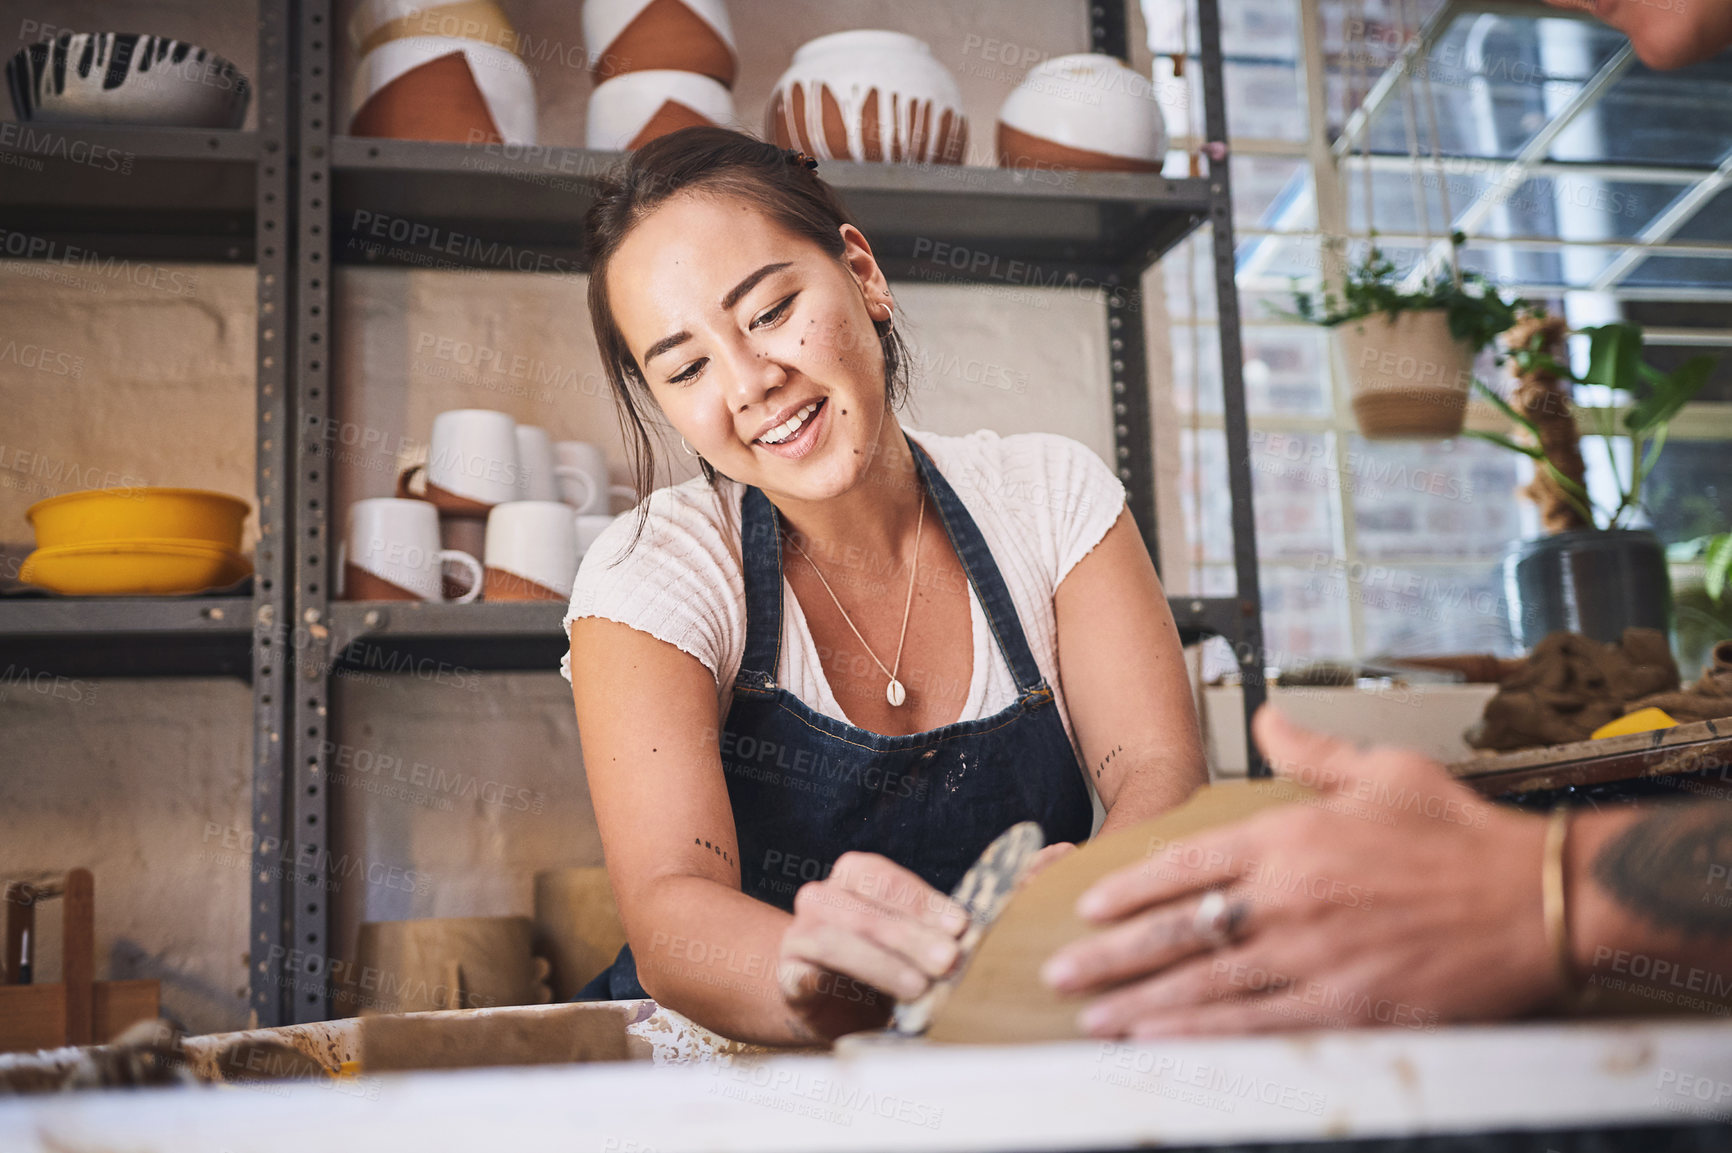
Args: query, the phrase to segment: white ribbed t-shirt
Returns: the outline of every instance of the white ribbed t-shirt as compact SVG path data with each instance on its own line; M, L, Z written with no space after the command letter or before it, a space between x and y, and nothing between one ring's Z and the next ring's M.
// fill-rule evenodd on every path
M987 430L956 438L903 428L929 455L976 523L1000 571L1041 674L1052 687L1073 746L1076 742L1057 673L1055 591L1069 570L1100 541L1125 506L1125 489L1117 477L1093 451L1073 439L1043 432L1002 436ZM720 477L714 489L701 477L653 492L642 537L631 545L637 513L622 516L594 542L581 563L563 628L579 617L595 616L617 621L671 644L701 661L717 679L719 715L726 716L744 648L746 628L740 525L743 485ZM784 578L783 635L776 681L816 712L851 723L837 704L797 598ZM1016 685L971 584L969 593L974 653L971 681L959 721L993 716L1016 700ZM569 651L560 664L569 681Z

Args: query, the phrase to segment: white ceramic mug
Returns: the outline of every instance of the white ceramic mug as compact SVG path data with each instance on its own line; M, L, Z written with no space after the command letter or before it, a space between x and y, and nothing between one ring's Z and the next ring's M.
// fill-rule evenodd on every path
M575 441L561 441L554 446L557 462L555 468L561 499L582 514L606 514L610 512L610 497L618 495L633 503L638 499L636 491L628 486L608 483L610 476L605 455L600 446L589 442Z
M546 429L536 426L519 424L515 427L518 458L517 485L517 499L521 501L558 501L560 497L555 470L555 458L550 436Z
M490 410L466 409L441 412L434 418L427 464L410 466L399 479L398 497L419 497L412 484L416 472L425 472L425 498L446 513L463 516L484 516L492 506L518 499L518 474L517 423L509 414Z
M483 588L483 566L467 552L441 548L439 519L436 508L428 501L396 498L370 498L357 501L348 509L348 530L339 548L342 596L359 600L442 600L441 579L443 565L449 561L466 570L470 587L456 599L460 604L475 600Z
M565 600L570 597L578 562L577 527L569 505L556 501L518 501L495 506L487 520L485 547L485 599L489 601Z
M580 514L574 517L576 552L580 560L604 531L619 518L615 516L602 514Z

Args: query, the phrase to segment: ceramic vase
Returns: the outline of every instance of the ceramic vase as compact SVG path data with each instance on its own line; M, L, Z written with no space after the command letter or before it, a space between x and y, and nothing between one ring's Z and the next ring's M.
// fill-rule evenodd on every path
M586 0L583 6L583 31L592 74L598 84L635 71L665 70L696 72L730 88L736 76L737 56L732 30L724 0Z
M927 44L909 35L886 31L850 31L820 37L801 47L771 93L764 134L784 148L797 148L819 159L960 164L966 154L968 126L955 80L933 57Z
M619 151L633 150L666 133L694 125L735 126L736 118L731 93L717 81L698 73L668 70L652 70L622 74L597 86L589 101L586 125L586 148Z
M1168 142L1165 123L1152 81L1109 55L1079 54L1048 59L1031 70L999 110L996 141L999 164L1006 167L1157 173L1162 169Z

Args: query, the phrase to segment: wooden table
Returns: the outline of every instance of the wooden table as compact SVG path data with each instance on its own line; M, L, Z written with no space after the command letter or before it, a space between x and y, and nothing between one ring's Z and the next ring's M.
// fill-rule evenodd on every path
M1642 733L1577 742L1470 759L1448 766L1453 774L1489 797L1597 786L1617 782L1674 778L1682 785L1687 774L1695 774L1685 791L1712 796L1732 796L1732 719L1721 718Z
M1128 1045L1097 1043L951 1048L914 1044L866 1046L838 1055L724 1059L667 1066L645 1061L367 1076L347 1081L93 1093L74 1096L0 1099L0 1148L8 1151L127 1150L131 1153L273 1153L492 1150L672 1153L683 1150L860 1151L1104 1150L1277 1142L1324 1142L1315 1149L1358 1139L1475 1133L1520 1135L1478 1143L1481 1147L1569 1150L1582 1130L1661 1126L1704 1143L1666 1148L1724 1149L1732 1103L1732 1021L1644 1020L1613 1023L1544 1023L1422 1031L1395 1029ZM1595 1150L1661 1148L1652 1131L1623 1143L1597 1143Z

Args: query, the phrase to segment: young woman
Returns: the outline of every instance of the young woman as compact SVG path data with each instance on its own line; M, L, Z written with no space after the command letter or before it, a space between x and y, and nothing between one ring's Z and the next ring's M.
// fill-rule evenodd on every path
M724 129L692 128L663 137L636 152L604 187L587 220L591 317L644 490L654 482L650 421L668 424L704 475L657 492L603 535L585 556L568 616L571 678L588 782L629 946L584 996L651 996L723 1034L764 1043L808 1043L884 1023L894 1000L916 997L953 965L966 914L945 896L991 839L1019 820L1039 821L1053 856L1091 834L1091 784L1110 830L1174 806L1206 778L1178 634L1116 476L1082 444L1051 434L940 436L904 428L892 414L907 390L893 296L868 242L808 158Z

